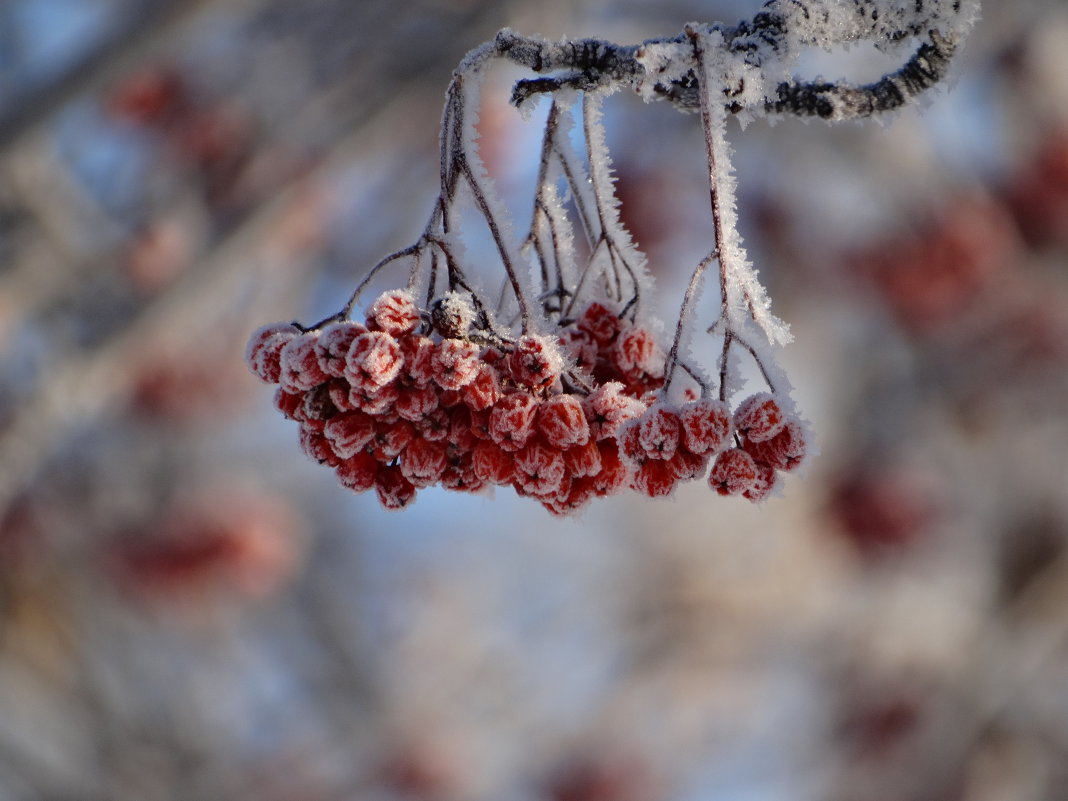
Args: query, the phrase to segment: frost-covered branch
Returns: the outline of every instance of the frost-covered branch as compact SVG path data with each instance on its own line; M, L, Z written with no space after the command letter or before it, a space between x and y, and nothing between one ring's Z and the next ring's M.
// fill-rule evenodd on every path
M626 47L597 39L551 42L505 30L469 54L455 70L446 97L440 132L440 192L419 240L376 263L361 280L340 313L311 326L266 326L250 341L249 362L257 376L280 385L279 409L301 424L301 446L310 456L335 468L342 485L358 491L375 488L383 504L394 509L408 504L419 487L435 484L467 492L488 484L509 484L559 515L573 512L591 498L629 488L653 497L670 494L677 483L705 475L716 492L761 501L809 452L807 431L795 409L790 382L777 363L775 348L791 341L789 327L778 318L737 231L736 184L726 132L728 115L810 114L832 120L868 116L897 108L939 82L975 13L974 5L946 0L771 0L754 19L732 26L690 23L679 36ZM603 115L604 98L622 87L699 112L706 146L712 232L709 254L692 270L667 349L660 340L663 325L651 317L653 282L644 256L623 223ZM527 234L519 241L480 154L476 127L481 83L493 60L510 60L535 74L515 84L511 101L534 116L533 100L549 94ZM792 78L789 69L803 48L834 46L864 39L888 49L915 39L924 40L903 66L867 87ZM384 292L367 310L363 324L352 319L362 292L397 263L408 267L405 288ZM712 264L718 267L719 311L711 324L695 320L697 303ZM465 255L462 225L473 214L493 243L474 258ZM497 303L489 302L474 266L499 265ZM740 366L755 366L760 390L739 402L734 399L748 386ZM585 249L574 247L576 225L585 237Z

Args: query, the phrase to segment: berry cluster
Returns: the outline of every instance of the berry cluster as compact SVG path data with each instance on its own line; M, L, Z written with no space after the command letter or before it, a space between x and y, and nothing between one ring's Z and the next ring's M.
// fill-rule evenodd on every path
M436 485L459 491L476 491L488 485L510 485L521 495L533 497L556 515L573 513L593 498L631 488L652 497L668 496L679 482L700 478L714 459L708 482L718 493L762 501L774 488L778 472L796 468L805 454L805 431L768 392L754 395L732 411L723 400L693 397L680 407L663 401L665 355L649 329L626 321L604 303L594 302L553 336L524 335L511 339L475 331L471 307L454 295L423 316L409 291L386 291L369 308L364 323L338 319L309 330L286 322L262 327L252 335L245 355L251 371L265 382L277 384L276 407L288 418L300 422L300 447L310 457L333 468L343 485L358 492L374 489L385 508L400 509L412 502L419 488Z

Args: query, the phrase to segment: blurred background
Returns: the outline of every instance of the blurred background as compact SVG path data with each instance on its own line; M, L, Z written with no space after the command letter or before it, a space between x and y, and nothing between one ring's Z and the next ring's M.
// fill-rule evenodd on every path
M745 241L796 341L781 354L822 452L763 507L717 496L699 481L663 503L618 495L564 521L505 490L493 497L424 489L413 508L390 514L299 454L295 424L283 420L241 359L248 333L270 320L316 320L337 310L368 266L418 237L437 191L436 139L444 88L462 55L506 24L525 33L631 41L677 33L688 20L733 22L756 13L758 1L520 0L2 0L0 4L0 801L247 799L262 801L1024 801L1068 798L1068 9L1061 0L989 1L947 88L881 124L828 126L791 120L732 128ZM651 259L669 326L684 280L711 242L699 119L621 94L608 101L607 121L626 221ZM522 215L540 130L503 104L515 72L502 67L483 91L484 159ZM864 46L803 59L804 75L870 81L895 61Z

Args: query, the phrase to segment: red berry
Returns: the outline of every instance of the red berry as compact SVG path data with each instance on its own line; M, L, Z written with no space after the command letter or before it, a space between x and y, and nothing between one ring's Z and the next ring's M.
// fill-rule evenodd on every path
M611 343L622 328L622 322L616 313L600 302L592 302L584 311L577 321L577 328L592 338L595 342L603 347Z
M668 462L677 478L681 481L688 481L701 477L707 469L711 454L694 454L683 448L679 448Z
M591 436L597 440L614 438L624 422L641 414L645 408L644 404L624 394L622 383L612 381L600 386L585 398L583 405L586 418L589 424Z
M580 400L572 395L563 394L553 396L541 403L538 410L536 424L537 428L548 443L557 448L563 450L576 445L583 445L589 441L589 427Z
M458 339L445 339L439 343L432 357L434 379L441 388L447 390L458 390L474 381L478 374L479 366L479 347L473 343Z
M375 487L379 500L383 507L390 510L398 510L405 507L415 499L416 489L408 479L404 477L398 465L387 465L379 468L375 481Z
M601 463L600 452L595 441L589 439L585 444L573 446L562 452L568 474L574 477L595 476L601 469Z
M392 412L400 393L399 387L395 384L388 384L381 387L361 387L355 386L350 389L348 400L349 406L356 408L370 415L381 416Z
M344 374L354 388L370 391L376 390L392 382L398 375L403 365L403 356L398 342L386 332L370 331L356 336L347 355Z
M807 451L807 441L804 429L798 421L789 419L777 434L768 440L760 441L746 440L743 446L756 462L768 465L779 470L788 471L795 469L803 460Z
M500 398L502 394L496 369L483 361L479 366L475 377L472 382L463 387L461 394L464 403L470 408L477 411L485 410L493 406Z
M640 445L652 459L667 460L673 458L679 443L681 426L678 413L674 409L661 405L654 405L649 408L638 418L637 425Z
M376 427L374 436L370 443L371 451L375 458L382 462L389 462L401 455L405 450L414 437L414 429L411 423L405 420L397 420L396 422L385 424L379 423Z
M300 392L305 391L325 382L329 377L322 371L316 353L317 332L307 332L290 340L280 352L280 385L285 389L292 392Z
M414 438L404 451L401 463L401 472L408 481L417 488L429 486L437 482L441 477L447 466L447 457L446 446L440 442L433 442L418 438Z
M330 325L322 330L316 343L316 352L320 367L328 376L339 377L344 376L347 357L353 342L359 335L366 333L367 329L363 325L350 321L342 321Z
M335 453L342 459L349 459L368 445L375 436L376 432L376 424L374 418L360 411L355 411L337 414L327 422L324 428L324 434L329 441Z
M685 448L694 454L716 454L725 447L731 434L732 418L726 402L710 399L701 399L685 405L679 413L682 430L682 442Z
M734 414L734 424L737 431L748 441L758 442L769 440L781 431L787 419L775 397L768 392L761 392L749 397L740 403Z
M474 471L478 478L490 484L501 485L510 484L515 478L515 457L513 453L504 450L491 441L479 441L475 446L472 452L472 462Z
M662 355L651 332L646 328L639 326L631 326L620 332L613 349L613 359L617 368L628 378L636 378L646 375L659 375L662 371Z
M427 386L425 387L398 387L398 393L394 406L399 416L412 422L416 422L424 418L438 407L438 393L434 387Z
M515 482L523 491L532 495L544 497L557 492L565 478L566 472L563 457L559 450L543 443L533 442L517 452L515 456Z
M628 476L628 468L620 456L618 446L615 440L601 440L597 444L602 468L593 477L593 485L599 495L610 495L615 493L627 484Z
M340 462L336 469L336 474L340 483L344 486L356 492L364 492L375 485L375 479L381 464L367 451L359 451L351 457Z
M517 384L534 389L542 389L551 385L561 372L562 359L552 338L524 335L516 343L513 351L509 356L508 363L511 376Z
M670 463L660 459L649 459L636 470L631 480L631 486L636 490L652 498L667 497L673 492L678 480Z
M300 330L292 323L272 323L256 330L249 338L245 353L245 361L251 372L266 383L279 383L281 374L280 356L282 350L289 342L300 334Z
M709 476L709 484L719 494L724 496L741 494L756 487L760 477L760 473L756 464L749 454L738 448L731 448L719 454Z
M310 458L322 464L327 464L334 467L341 461L333 450L331 444L326 438L322 431L303 423L300 428L298 441L301 451Z
M492 408L489 420L489 430L491 438L504 449L515 451L524 446L532 434L534 421L538 403L534 397L524 392L517 392L505 396Z
M758 462L756 466L758 474L755 482L747 489L743 492L743 496L754 503L759 503L769 497L774 490L778 482L778 474L775 468Z
M385 292L376 299L370 308L368 315L368 323L373 322L375 328L398 338L414 332L421 322L421 315L414 299L409 291L396 289Z
M442 408L438 408L414 423L419 436L430 441L442 441L447 439L451 425L451 419L449 411Z
M433 359L436 348L435 344L429 337L412 334L400 339L401 352L404 360L403 375L414 384L418 386L426 386L432 382L434 374L434 368Z

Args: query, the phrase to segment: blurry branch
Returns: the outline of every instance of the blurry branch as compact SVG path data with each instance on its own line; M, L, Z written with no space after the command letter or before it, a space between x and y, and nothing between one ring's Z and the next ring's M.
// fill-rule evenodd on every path
M15 98L18 102L6 108L0 107L0 151L4 150L23 134L47 118L71 99L99 87L119 75L172 37L175 31L190 17L207 4L206 0L144 0L139 3L130 4L120 23L110 30L108 35L80 59L75 61L54 82L42 87L35 87Z

